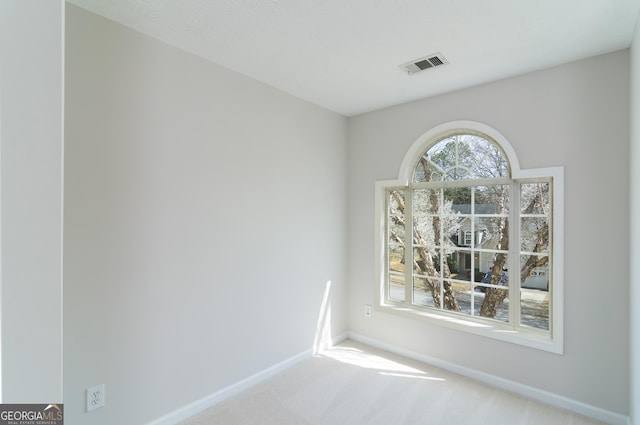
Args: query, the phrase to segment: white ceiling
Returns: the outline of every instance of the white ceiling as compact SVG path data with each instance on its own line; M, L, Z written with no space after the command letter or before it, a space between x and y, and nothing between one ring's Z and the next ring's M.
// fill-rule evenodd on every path
M74 4L294 95L342 114L349 116L474 85L629 47L640 8L640 0L69 0ZM443 53L450 64L409 76L399 69L399 65L435 52Z

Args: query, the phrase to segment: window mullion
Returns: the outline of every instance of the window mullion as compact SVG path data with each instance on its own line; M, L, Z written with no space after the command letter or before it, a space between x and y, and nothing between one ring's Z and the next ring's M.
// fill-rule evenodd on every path
M439 228L440 238L436 242L439 246L440 252L439 250L440 268L439 275L440 283L439 287L440 291L440 308L444 309L444 261L445 261L444 244L444 188L440 188L439 192L438 209L439 222L440 230Z
M512 180L508 177L502 177L500 178L476 178L468 180L458 180L434 181L416 182L412 183L412 188L417 189L445 188L468 187L469 185L482 186L500 184L509 184Z
M520 221L519 217L520 209L520 196L519 183L513 180L510 185L509 208L508 221L509 219L509 234L511 235L509 245L509 273L510 277L509 288L509 308L510 324L515 328L519 326L520 318L520 244Z
M404 273L405 295L405 303L410 304L413 302L413 278L414 250L413 217L413 190L410 188L406 188L405 191L405 258Z
M475 283L475 255L476 243L477 231L476 227L475 206L475 193L476 187L472 185L471 190L471 200L470 198L471 206L470 212L471 214L471 229L472 233L470 255L470 265L471 297L471 310L470 312L471 316L475 316L475 305L476 301L475 296L475 288L473 284Z

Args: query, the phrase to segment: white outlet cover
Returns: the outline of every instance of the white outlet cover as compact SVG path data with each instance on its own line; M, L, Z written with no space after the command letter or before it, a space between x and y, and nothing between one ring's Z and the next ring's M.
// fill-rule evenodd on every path
M88 388L86 391L86 408L87 412L92 411L105 405L105 384L101 384Z

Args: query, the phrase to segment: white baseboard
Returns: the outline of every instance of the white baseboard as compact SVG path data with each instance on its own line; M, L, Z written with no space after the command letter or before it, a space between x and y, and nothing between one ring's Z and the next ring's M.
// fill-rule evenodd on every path
M333 338L333 343L336 344L348 338L380 349L431 365L456 374L470 378L504 390L519 394L528 398L577 413L587 417L613 425L631 425L630 417L612 412L562 396L472 369L460 366L446 361L408 350L353 332L349 332ZM310 348L277 364L192 403L167 414L146 425L174 425L208 409L223 401L232 397L295 365L300 362L312 356L314 350Z
M600 421L613 425L631 425L630 417L609 411L559 395L488 374L405 349L353 332L348 332L348 338L380 349L440 368L447 371L479 381L497 388L518 394L537 401L570 411Z
M251 376L233 384L197 401L169 413L147 424L148 425L175 425L216 405L221 402L234 396L254 386L312 356L313 350L310 348L281 362ZM334 345L348 338L347 332L332 339Z

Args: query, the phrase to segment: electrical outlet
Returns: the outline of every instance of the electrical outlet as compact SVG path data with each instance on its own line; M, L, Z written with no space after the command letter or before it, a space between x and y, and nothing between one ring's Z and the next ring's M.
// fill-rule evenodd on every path
M87 412L92 411L105 405L105 384L100 384L87 389L86 392L86 408Z
M372 313L372 306L370 305L365 305L365 309L364 313L366 317L371 317Z

